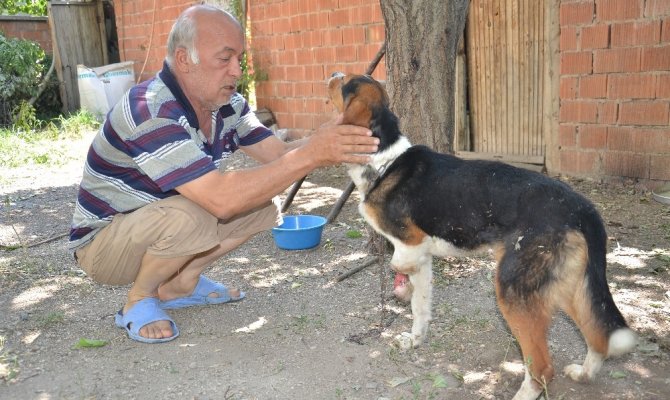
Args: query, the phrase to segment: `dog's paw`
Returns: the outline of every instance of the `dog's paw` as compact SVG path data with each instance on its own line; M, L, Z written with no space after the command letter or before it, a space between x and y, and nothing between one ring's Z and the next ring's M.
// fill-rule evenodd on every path
M422 343L422 339L408 332L404 332L394 337L394 345L402 350L409 350L413 348L417 347Z
M587 372L583 366L579 364L570 364L565 367L563 371L566 376L570 377L573 381L580 382L587 382L590 378Z

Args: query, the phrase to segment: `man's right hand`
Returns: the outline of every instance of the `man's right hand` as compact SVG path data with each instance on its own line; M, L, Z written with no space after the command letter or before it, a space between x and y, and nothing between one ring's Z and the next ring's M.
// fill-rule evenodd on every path
M305 139L302 150L305 151L308 157L313 157L318 167L337 165L341 163L364 164L370 162L370 154L375 153L378 149L379 139L372 136L371 131L367 128L351 125L341 125L342 115L337 115L339 116L323 125L313 134Z

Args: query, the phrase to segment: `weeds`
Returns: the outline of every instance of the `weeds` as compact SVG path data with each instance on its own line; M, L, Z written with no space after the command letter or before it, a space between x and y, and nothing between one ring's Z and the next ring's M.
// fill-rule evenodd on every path
M55 166L62 165L69 160L68 151L69 141L81 138L85 132L89 132L96 129L100 124L90 112L80 111L65 117L61 116L36 129L33 125L40 125L34 121L7 129L0 129L0 166L14 168L29 165L44 165Z
M18 357L9 353L10 352L5 350L5 344L6 340L4 336L0 336L0 380L6 383L12 382L17 376L19 372Z

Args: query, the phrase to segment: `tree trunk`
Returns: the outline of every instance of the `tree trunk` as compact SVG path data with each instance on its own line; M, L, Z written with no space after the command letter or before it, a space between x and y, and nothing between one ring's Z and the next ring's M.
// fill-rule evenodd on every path
M380 0L381 7L385 22L387 46L386 54L387 86L393 111L399 116L402 131L409 137L413 144L424 144L439 152L453 152L454 126L455 117L454 110L455 76L456 57L459 40L463 34L469 0Z

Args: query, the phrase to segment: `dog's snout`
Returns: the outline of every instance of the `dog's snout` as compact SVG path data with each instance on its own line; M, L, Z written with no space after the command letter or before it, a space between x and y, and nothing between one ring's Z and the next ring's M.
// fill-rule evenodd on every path
M334 72L331 74L331 78L343 77L345 75L341 72Z

